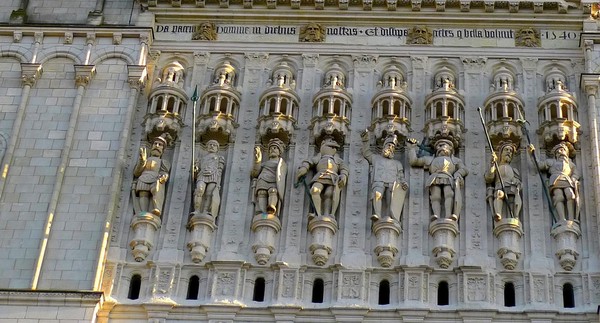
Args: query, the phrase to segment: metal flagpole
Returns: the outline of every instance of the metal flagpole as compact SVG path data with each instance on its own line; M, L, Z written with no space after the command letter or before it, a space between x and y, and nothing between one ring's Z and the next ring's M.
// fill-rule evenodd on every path
M191 151L192 155L191 162L191 189L192 203L192 207L194 204L194 175L195 157L196 159L195 152L195 143L196 125L195 127L196 119L196 110L198 98L197 86L196 84L194 92L191 98L193 104L192 119L192 130Z
M505 188L504 182L501 175L499 166L497 160L494 160L494 165L496 169L496 171L501 187L501 189L504 195L504 202L508 210L511 217L511 218L515 218L512 209L508 203L508 195ZM483 129L487 140L488 146L492 153L493 154L495 154L485 123L481 110L482 110L481 107L478 107L477 110L479 113L480 118Z
M552 216L552 224L557 223L556 211L550 197L549 192L540 170L538 161L534 151L531 151L532 158L534 162L536 168L541 182L545 198L549 206L550 211ZM522 129L526 136L529 146L533 147L529 134L528 130L525 124L528 122L521 113L519 110L520 118L516 121L521 124Z

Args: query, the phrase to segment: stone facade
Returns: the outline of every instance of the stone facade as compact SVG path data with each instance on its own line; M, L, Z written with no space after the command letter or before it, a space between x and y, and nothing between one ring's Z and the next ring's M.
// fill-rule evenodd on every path
M598 102L600 43L597 4L590 2L479 2L269 1L209 1L199 0L83 1L13 0L0 3L0 294L0 322L339 322L401 321L406 322L596 322L600 294L600 166ZM158 141L164 151L152 155ZM495 173L509 180L505 186Z

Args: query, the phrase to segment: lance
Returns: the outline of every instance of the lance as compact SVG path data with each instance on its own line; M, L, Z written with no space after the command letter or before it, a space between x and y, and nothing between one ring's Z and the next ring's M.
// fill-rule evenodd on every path
M542 183L542 187L544 194L545 199L548 204L552 218L552 224L557 223L556 211L554 206L551 200L549 192L545 182L542 175L537 158L534 151L532 149L531 154L541 182ZM527 121L521 113L519 110L519 114L521 118L516 121L521 124L521 127L526 136L529 146L533 147L528 130L526 126Z
M316 212L317 212L316 208L313 202L311 197L310 190L307 183L306 182L306 175L304 175L300 177L296 183L294 183L294 188L297 188L302 184L304 188L305 193L309 200L310 204L310 210Z
M192 110L193 108L192 115L192 126L191 147L191 151L192 155L191 162L191 185L192 201L192 205L194 205L194 179L195 153L195 135L196 129L195 131L196 115L196 109L198 98L197 86L196 84L194 92L191 98L193 105Z
M497 160L493 159L494 161L494 165L496 169L496 173L498 177L501 187L501 189L504 195L504 202L509 212L511 218L515 218L512 209L508 203L508 195L501 175L499 166ZM487 141L488 146L492 153L495 154L485 123L481 110L481 106L476 109L478 110L481 122Z

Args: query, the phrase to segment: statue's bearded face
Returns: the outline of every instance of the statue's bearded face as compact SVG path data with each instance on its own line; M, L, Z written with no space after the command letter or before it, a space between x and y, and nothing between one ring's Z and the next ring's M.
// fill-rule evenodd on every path
M161 157L164 150L164 144L162 141L158 141L158 140L154 142L151 151L151 155L157 157Z
M210 153L216 153L218 151L219 147L219 146L218 142L212 140L207 143L207 151Z
M514 153L513 149L510 147L506 147L502 150L501 157L502 162L506 163L510 163L511 159L512 160Z
M278 147L274 145L273 145L269 147L269 156L272 158L279 157L280 155L280 151Z
M450 156L452 151L450 145L449 147L448 143L442 142L443 143L439 143L436 147L437 153L439 156Z

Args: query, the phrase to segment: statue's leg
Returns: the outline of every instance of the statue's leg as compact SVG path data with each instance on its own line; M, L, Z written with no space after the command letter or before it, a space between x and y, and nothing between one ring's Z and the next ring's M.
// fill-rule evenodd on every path
M322 215L321 204L321 193L323 189L323 185L320 183L315 182L312 186L310 190L310 192L313 204L315 208L315 213L316 211L318 217Z
M211 197L209 213L211 215L214 217L218 216L219 209L221 200L220 199L220 190L216 183L212 183L210 184L214 185L211 190Z
M514 194L513 201L510 205L514 206L513 209L513 216L517 219L519 219L522 206L522 199L519 192L518 191Z
M504 202L505 196L504 192L500 190L496 190L494 195L494 219L495 221L499 221L502 217L503 206Z
M271 214L275 214L277 210L278 197L278 193L276 188L270 188L268 191L268 205L266 209L267 212Z
M266 190L262 189L261 190L257 190L257 213L266 213L267 211L267 201L268 193Z
M324 215L328 215L333 217L336 210L333 204L334 186L332 185L328 185L324 188L323 197L323 213Z
M194 197L194 211L197 212L201 212L202 202L206 186L206 183L202 181L198 181L196 187Z
M157 183L153 186L152 191L152 200L153 208L151 212L157 216L161 216L165 195L165 186L158 183Z
M212 199L215 192L214 192L216 185L216 183L207 183L206 186L204 202L202 206L202 212L213 213L209 211L213 210L212 209Z
M383 193L383 187L374 187L373 190L373 197L372 201L373 205L373 213L370 219L374 221L379 220L380 216L381 217Z
M431 185L430 188L430 202L433 213L432 217L431 215L431 220L435 220L438 219L441 213L441 187L438 185Z
M557 212L559 217L558 221L564 221L566 220L565 213L565 197L563 193L563 189L557 188L552 190L552 192L553 204Z
M445 218L448 219L458 220L457 216L460 212L460 210L453 210L454 198L454 191L451 185L445 185L443 186L444 194L444 204Z
M139 200L140 210L141 213L147 212L149 211L150 193L151 192L145 191L138 191Z
M566 188L565 187L564 192L566 200L567 215L566 213L567 220L571 221L575 220L575 196L574 191L570 188Z

